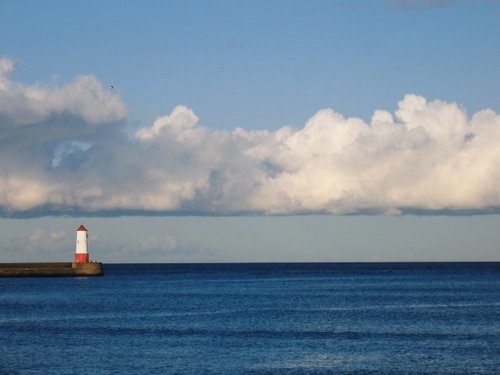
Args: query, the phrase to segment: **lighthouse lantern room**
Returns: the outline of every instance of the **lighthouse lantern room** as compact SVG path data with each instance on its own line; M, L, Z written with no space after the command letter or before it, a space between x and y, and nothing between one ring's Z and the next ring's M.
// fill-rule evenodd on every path
M75 255L74 262L79 263L89 263L88 244L88 236L87 229L81 224L76 231L77 232L76 239L76 250Z

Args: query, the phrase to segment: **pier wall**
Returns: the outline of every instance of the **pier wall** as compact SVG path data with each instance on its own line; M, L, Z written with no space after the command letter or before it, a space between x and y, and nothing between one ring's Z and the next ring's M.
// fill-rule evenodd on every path
M103 270L102 263L98 262L81 263L63 262L39 262L37 263L0 263L0 277L56 277L65 276L69 277L74 276L103 276Z

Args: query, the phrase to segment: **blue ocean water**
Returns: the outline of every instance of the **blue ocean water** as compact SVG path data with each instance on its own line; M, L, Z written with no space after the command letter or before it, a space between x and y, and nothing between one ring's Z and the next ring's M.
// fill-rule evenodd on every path
M0 278L0 373L5 374L256 374L346 374L352 373L417 374L492 374L500 372L500 263L450 263L278 264L139 264L105 265L105 276L90 278Z

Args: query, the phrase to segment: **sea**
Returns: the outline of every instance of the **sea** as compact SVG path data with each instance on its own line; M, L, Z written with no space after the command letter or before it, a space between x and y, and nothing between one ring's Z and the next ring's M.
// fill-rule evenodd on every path
M50 278L0 278L0 374L500 374L500 262L485 263L273 263L231 264L104 264L104 277Z

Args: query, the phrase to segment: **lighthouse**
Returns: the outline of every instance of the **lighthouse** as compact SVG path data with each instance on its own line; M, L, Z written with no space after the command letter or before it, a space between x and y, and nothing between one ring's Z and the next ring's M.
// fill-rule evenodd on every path
M89 263L88 244L87 240L88 238L87 229L81 224L76 231L77 232L76 239L76 250L75 255L74 262L79 263Z

